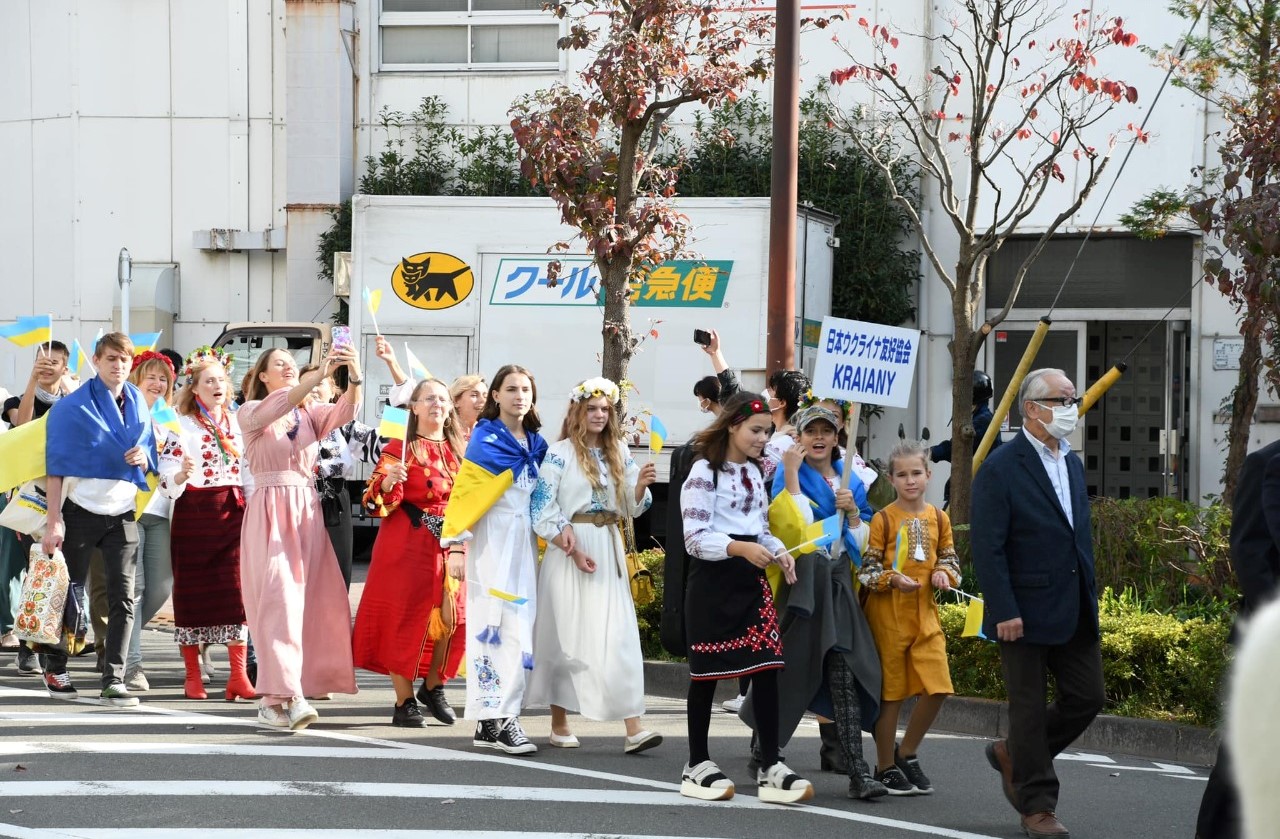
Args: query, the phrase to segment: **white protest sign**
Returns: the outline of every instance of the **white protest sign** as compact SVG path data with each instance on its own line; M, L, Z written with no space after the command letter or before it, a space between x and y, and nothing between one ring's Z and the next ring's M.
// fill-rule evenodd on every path
M921 333L917 330L842 319L828 316L823 319L818 347L819 351L812 381L812 392L820 398L829 398L858 403L906 408L910 398Z

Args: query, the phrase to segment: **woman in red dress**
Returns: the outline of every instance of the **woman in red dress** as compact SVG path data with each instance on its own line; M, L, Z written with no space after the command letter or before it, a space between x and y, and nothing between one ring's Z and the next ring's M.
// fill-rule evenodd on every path
M353 639L355 666L390 676L397 697L391 725L422 728L426 723L413 692L413 680L420 676L425 680L417 696L434 718L450 726L457 718L444 696L443 683L457 674L465 651L464 595L461 590L466 559L457 547L451 555L440 547L439 536L445 509L462 457L463 445L447 385L431 378L414 387L407 430L408 452L398 439L386 444L363 499L371 514L383 517L356 618Z

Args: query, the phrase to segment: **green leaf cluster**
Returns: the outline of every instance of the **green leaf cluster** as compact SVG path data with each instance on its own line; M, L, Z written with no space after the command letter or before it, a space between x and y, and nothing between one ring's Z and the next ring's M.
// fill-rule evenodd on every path
M830 117L824 82L802 98L799 137L798 198L841 219L835 230L841 246L835 251L832 310L839 317L896 325L914 318L913 287L920 277L920 252L909 247L911 228L907 214L891 200L889 186L877 166L845 141ZM695 116L693 137L689 142L672 141L667 153L686 160L677 187L680 194L699 197L734 197L769 196L771 179L772 120L768 104L755 92L706 114ZM894 171L899 191L917 197L917 171L905 162Z

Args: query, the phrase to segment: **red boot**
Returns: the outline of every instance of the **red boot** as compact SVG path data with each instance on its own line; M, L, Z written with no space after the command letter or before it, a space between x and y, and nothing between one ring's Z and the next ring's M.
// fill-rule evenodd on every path
M227 701L234 701L238 698L243 699L256 699L256 692L254 687L247 677L246 667L247 647L243 644L227 645L230 667L230 673L225 691L225 697Z
M201 661L199 645L181 645L180 649L185 667L184 696L189 699L200 700L206 699L207 695L201 679Z

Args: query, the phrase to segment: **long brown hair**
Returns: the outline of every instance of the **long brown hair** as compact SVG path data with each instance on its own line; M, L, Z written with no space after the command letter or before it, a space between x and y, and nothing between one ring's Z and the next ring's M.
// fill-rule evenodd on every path
M224 377L227 381L227 387L230 388L231 384L229 378L225 376L225 369L220 361L215 358L210 358L192 368L187 383L178 393L175 403L175 410L181 414L195 417L198 413L195 390L196 385L201 373L210 366L216 366L224 369ZM229 406L224 405L224 410L227 410Z
M443 429L443 435L457 459L461 461L464 451L463 439L451 398L445 404L446 413ZM426 386L433 384L440 385L448 398L448 385L439 379L431 378L419 381L415 386L410 397L410 406L405 445L408 446L418 435L417 423L419 418L412 410L412 403L420 399Z
M571 401L562 425L560 439L571 440L579 465L593 489L604 490L605 484L596 461L586 443L586 426L588 398ZM630 507L626 504L625 471L621 427L615 404L608 402L609 413L606 425L599 435L599 444L611 479L614 485L620 512L625 515Z
M722 411L708 427L696 435L692 443L696 459L706 459L713 472L720 471L726 460L731 430L749 417L758 414L768 415L769 411L763 397L759 394L743 391L739 391L722 403ZM758 403L762 410L752 410L751 403ZM754 465L760 466L758 459L749 458Z
M528 411L522 419L522 426L526 432L536 432L540 430L542 424L536 408L537 398L537 389L536 382L531 372L522 366L513 364L509 364L500 368L492 379L484 407L480 415L480 419L496 420L500 418L500 408L494 396L495 393L500 392L506 377L516 374L525 375L529 380L531 387L532 401Z
M288 350L276 346L259 356L243 380L242 389L244 403L263 399L268 393L265 383L260 380L259 375L264 372L273 355L278 352L289 354Z

